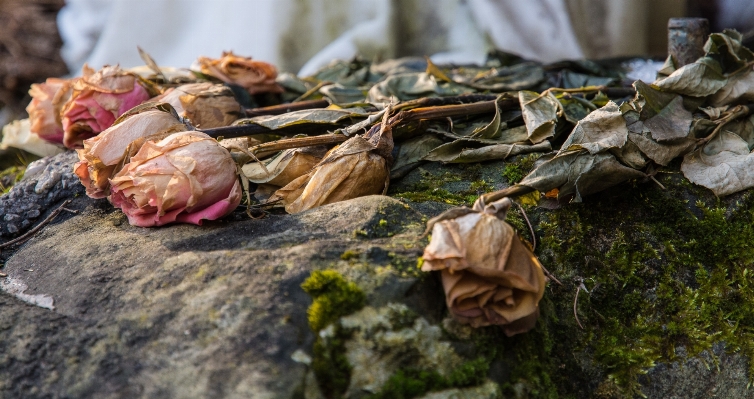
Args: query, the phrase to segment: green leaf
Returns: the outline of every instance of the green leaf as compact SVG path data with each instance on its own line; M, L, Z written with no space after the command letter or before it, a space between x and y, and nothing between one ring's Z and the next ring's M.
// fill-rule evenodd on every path
M557 113L559 109L559 102L551 92L540 94L529 91L519 91L518 95L523 117L528 133L529 140L533 143L538 143L555 135L555 126L557 122Z

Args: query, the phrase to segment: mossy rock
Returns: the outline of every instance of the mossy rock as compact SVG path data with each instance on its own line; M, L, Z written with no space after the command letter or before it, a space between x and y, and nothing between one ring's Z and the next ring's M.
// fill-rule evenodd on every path
M119 211L83 197L74 202L80 213L53 222L11 256L2 272L28 287L24 293L0 292L0 336L0 382L0 396L32 398L55 397L240 397L264 394L272 398L305 398L386 396L439 398L470 393L517 398L625 398L644 394L650 397L754 397L747 388L751 367L754 289L749 268L754 257L754 197L749 191L721 199L683 179L675 164L655 176L665 189L651 181L627 183L585 199L583 203L524 207L537 237L536 254L563 285L550 282L542 301L540 319L532 331L509 338L497 327L473 329L449 318L438 276L418 271L417 264L428 239L421 237L427 219L456 204L469 204L476 194L505 187L525 172L532 158L520 157L512 160L472 165L425 164L391 184L391 197L371 196L329 205L295 215L272 214L261 220L248 220L242 209L222 221L151 229L131 227ZM368 391L348 389L368 374L351 377L372 363L347 359L360 353L379 355L382 379ZM522 213L512 208L507 219L525 239L533 242ZM54 311L23 304L24 295L46 295L54 298ZM327 277L327 283L307 294L300 286L311 277ZM395 314L383 324L366 323L365 314ZM437 359L452 359L443 370ZM317 302L320 310L306 314ZM431 353L445 353L433 361Z

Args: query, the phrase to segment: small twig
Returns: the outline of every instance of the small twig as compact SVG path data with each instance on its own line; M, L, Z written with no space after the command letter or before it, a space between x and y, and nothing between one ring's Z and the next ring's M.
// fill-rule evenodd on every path
M324 99L319 100L314 100L302 101L295 103L290 103L271 106L266 107L246 109L245 112L248 117L264 116L269 115L279 115L294 111L325 108L329 106L330 102Z
M650 179L656 183L662 190L666 190L666 187L657 180L654 176L650 175L649 174Z
M583 330L584 328L582 324L581 324L577 314L577 310L578 296L580 291L583 290L588 293L588 291L581 278L578 278L579 284L577 287L577 289L574 300L573 309L574 316L577 323L579 327Z
M535 233L532 225L522 205L517 202L512 202L516 205L521 212L523 217L527 224L529 228L532 239L532 251L533 253L536 249L536 245L537 245Z
M739 117L748 115L750 113L750 109L748 106L740 105L732 109L730 113L723 118L717 119L718 124L712 132L706 137L698 141L697 145L701 146L705 144L714 138L722 129L726 125Z
M477 202L481 208L478 209L484 209L484 205L490 203L494 202L503 198L507 197L511 198L527 194L535 191L535 189L527 186L517 184L513 186L497 191L481 195L477 200L474 205L474 209L477 209Z
M334 84L332 83L334 82L326 81L322 81L316 85L311 89L310 89L294 100L293 99L293 103L299 102L304 100L308 97L315 93L320 89L325 86Z
M368 127L376 123L382 119L384 114L388 111L388 107L376 113L372 114L366 119L350 126L340 129L336 130L336 133L340 132L346 136L350 136L362 130L367 130L367 126Z
M66 200L45 219L35 227L30 230L26 233L19 237L10 241L0 244L0 249L4 248L9 247L16 244L22 243L31 237L44 226L49 223L63 211L68 210L65 206L69 204L71 201L70 199Z

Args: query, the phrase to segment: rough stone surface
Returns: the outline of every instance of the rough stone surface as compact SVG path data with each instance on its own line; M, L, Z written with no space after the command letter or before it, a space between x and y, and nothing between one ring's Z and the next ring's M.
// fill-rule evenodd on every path
M73 172L73 164L79 160L74 151L69 151L58 155L41 159L30 164L23 179L11 188L10 192L0 198L0 238L11 238L22 234L31 228L43 216L64 200L83 195L85 191L78 178Z
M365 265L352 266L338 257L348 249L380 257L380 251L368 251L377 244L402 243L395 253L417 259L419 248L408 244L416 241L421 226L419 214L392 198L376 196L331 205L293 216L271 216L266 219L210 222L201 227L184 225L153 229L131 227L120 212L92 204L80 215L49 227L13 255L2 271L9 275L0 286L12 278L29 286L24 294L52 296L54 311L33 307L6 292L0 293L3 309L13 309L0 315L0 388L1 397L122 398L131 397L292 398L304 389L307 366L291 359L297 349L310 354L313 336L307 324L306 310L311 301L299 286L313 268L340 267L347 278L358 283L371 296L380 296L376 302L404 299L418 279L378 271ZM379 221L413 223L389 238L364 239L360 234L380 236ZM429 302L417 291L414 310L441 315L440 301ZM383 282L391 289L377 288ZM388 266L388 256L380 262Z
M299 286L314 270L334 269L365 292L368 306L337 321L338 327L349 333L342 350L352 367L348 398L362 398L376 391L399 368L412 367L446 374L461 362L479 358L479 342L500 347L482 385L425 393L425 399L458 398L537 397L538 382L511 379L512 367L522 360L511 355L510 349L524 341L507 338L498 328L475 330L448 317L441 286L436 276L417 272L416 263L428 240L420 237L426 220L451 206L437 201L418 203L381 196L366 197L321 207L295 215L274 214L252 221L240 210L221 221L207 222L202 226L178 225L149 229L130 226L123 214L104 201L87 199L80 184L70 186L68 174L75 159L69 152L31 168L24 181L13 189L26 196L0 196L1 226L21 220L37 221L64 199L73 196L71 207L81 214L64 213L17 250L1 253L8 257L0 284L0 398L247 398L324 399L312 367L315 334L309 328L306 311L312 301ZM741 355L726 353L719 344L713 351L684 361L658 364L639 380L648 398L754 398L754 391L748 389L748 361ZM500 173L501 163L489 163L484 167L424 165L393 186L396 193L416 191L428 172L436 188L452 193L469 193L478 178L497 189L506 184ZM591 385L571 388L583 398L619 398L602 369L589 363L591 354L569 346L568 357L583 359L583 369L562 369L563 374L578 374ZM574 316L567 311L556 316L567 320ZM36 186L48 191L43 195L35 193ZM545 297L556 297L551 286ZM564 299L572 302L573 290Z

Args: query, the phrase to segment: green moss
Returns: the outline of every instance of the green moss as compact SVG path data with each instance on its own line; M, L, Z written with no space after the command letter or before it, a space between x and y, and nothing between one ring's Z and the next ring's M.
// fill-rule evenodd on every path
M541 154L533 153L522 157L514 162L508 163L503 170L502 175L511 185L520 182L532 169L536 160L541 156Z
M310 327L315 333L345 315L355 312L364 306L366 298L362 290L352 282L348 282L337 271L331 270L313 271L311 276L301 285L302 289L314 299L307 312Z
M485 380L489 367L488 359L480 358L463 363L448 376L444 377L434 370L424 370L412 368L399 369L389 378L379 393L368 396L369 399L410 399L423 395L428 392L454 388L468 387L480 384Z
M341 253L340 258L347 261L350 260L357 259L360 257L360 253L356 251L351 250L346 250L342 255Z
M427 171L422 171L422 180L418 183L411 185L407 190L398 192L391 192L392 196L416 202L422 202L431 201L455 205L472 205L479 195L488 192L496 190L490 183L482 179L475 179L481 174L480 165L464 165L463 173L457 174L449 172L445 172L439 175L433 175ZM448 184L461 182L463 180L472 180L467 189L455 190L451 191L445 188Z
M13 185L20 181L24 174L26 167L24 166L12 166L1 171L0 172L0 195L3 195L9 192Z
M313 331L318 332L329 325L334 323L339 318L361 309L365 305L366 295L354 283L346 281L339 273L333 270L313 271L300 287L314 299L307 312L310 327ZM344 341L349 335L336 326L332 335L327 337L318 334L313 349L312 368L322 391L329 398L340 397L348 387L351 368L345 356L345 347Z
M530 332L524 340L552 342L550 351L535 350L531 355L521 354L522 365L514 366L510 384L528 380L531 386L547 385L548 378L560 397L580 393L598 374L603 376L602 390L616 388L624 398L641 395L639 380L656 363L681 360L711 350L714 343L725 342L727 351L754 357L754 283L750 270L754 265L754 196L749 192L725 203L676 176L666 176L661 182L669 188L665 192L654 185L622 186L614 191L589 198L582 204L570 204L554 211L543 211L538 214L541 243L537 251L543 264L563 282L565 286L550 285L543 306L551 300L552 310L543 309L540 324L548 327ZM581 280L590 292L580 292L577 311L583 330L577 324L573 314L574 295ZM553 397L551 391L529 397ZM675 351L680 345L685 348L684 358ZM682 199L701 198L692 205ZM543 362L541 356L549 356L554 361ZM750 365L749 375L754 376L754 369Z

